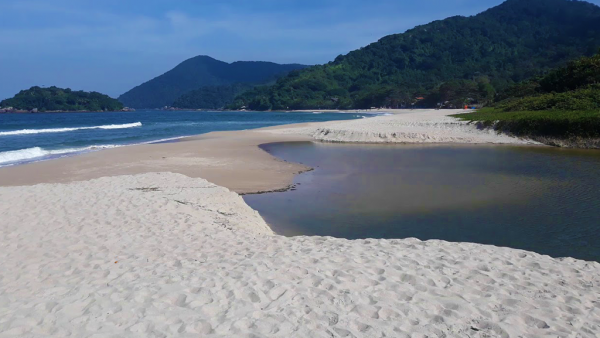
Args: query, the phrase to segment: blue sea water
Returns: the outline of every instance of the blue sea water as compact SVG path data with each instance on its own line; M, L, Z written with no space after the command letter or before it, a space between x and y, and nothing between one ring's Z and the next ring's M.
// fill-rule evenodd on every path
M152 143L215 131L243 130L284 124L354 119L370 115L358 114L296 112L218 112L142 110L134 112L19 114L0 114L0 166L12 165L72 155L78 153L135 144Z

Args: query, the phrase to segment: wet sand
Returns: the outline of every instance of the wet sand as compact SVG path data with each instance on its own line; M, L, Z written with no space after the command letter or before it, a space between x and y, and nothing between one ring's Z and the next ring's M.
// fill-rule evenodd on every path
M284 162L273 157L260 149L258 145L266 143L285 141L306 141L311 139L308 135L294 134L281 135L250 130L241 131L215 132L182 139L176 142L130 146L82 154L75 156L33 163L17 166L0 168L0 186L15 186L45 183L65 183L112 176L139 174L151 172L169 172L182 174L194 178L203 178L239 193L243 193L276 190L287 187L293 179L294 175L310 168L302 165ZM293 125L300 128L309 128L309 124ZM265 130L280 127L272 127Z
M149 144L110 149L63 158L11 167L0 168L0 186L15 186L45 183L66 183L110 176L141 174L151 172L169 172L182 174L194 178L202 178L241 194L285 189L291 184L295 175L311 168L303 165L281 161L258 148L260 144L316 140L320 141L376 143L435 143L476 144L534 144L534 142L497 134L493 131L479 130L474 126L447 116L458 111L417 110L413 111L401 110L392 115L358 120L296 124L241 131L214 132L184 139L173 143Z

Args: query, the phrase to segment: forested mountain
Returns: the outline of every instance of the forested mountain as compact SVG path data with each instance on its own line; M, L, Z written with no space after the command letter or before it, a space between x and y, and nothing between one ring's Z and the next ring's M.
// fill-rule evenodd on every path
M215 86L208 86L188 92L177 99L172 105L173 107L187 109L220 109L232 103L236 96L250 89L254 88L255 84L241 83L236 83L231 85Z
M581 110L597 110L600 117L600 53L592 57L586 57L570 62L564 67L550 72L544 76L525 81L511 87L499 96L498 101L493 106L502 111L529 111L552 110L566 111Z
M4 108L11 107L17 110L32 110L36 109L41 112L48 111L117 111L123 109L123 105L119 101L108 96L97 92L72 91L71 89L64 89L52 86L53 87L43 88L35 86L27 90L22 90L12 98L1 101L0 106Z
M414 97L426 97L420 104L431 105L447 101L459 104L468 101L488 102L498 92L515 83L562 65L575 58L595 53L600 46L600 7L583 1L555 0L509 0L502 4L472 17L454 17L417 27L402 34L390 35L370 45L337 58L329 64L292 72L270 87L259 87L238 97L231 108L247 107L256 110L281 109L395 107L414 103Z
M208 86L217 86L230 85L236 83L261 83L271 80L288 72L306 67L302 65L292 64L284 65L268 62L240 62L228 63L216 60L207 56L197 56L183 62L171 70L141 85L136 87L119 97L120 101L127 106L135 108L157 108L165 106L170 106L181 96L193 90Z
M485 127L491 127L499 131L523 137L527 137L546 144L564 147L595 148L600 148L600 53L592 57L584 57L569 63L564 67L552 71L543 76L531 79L512 86L498 96L499 101L474 113L456 115L463 119L478 123Z

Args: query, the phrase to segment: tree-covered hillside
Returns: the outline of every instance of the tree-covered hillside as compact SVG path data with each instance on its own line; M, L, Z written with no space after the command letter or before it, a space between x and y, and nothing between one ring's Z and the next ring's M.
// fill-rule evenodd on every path
M553 71L544 76L526 81L510 87L498 97L499 101L492 105L502 111L508 111L525 110L529 111L550 110L600 110L600 53L592 57L586 57L570 62L567 66Z
M117 111L123 109L123 105L119 101L108 96L97 92L72 91L71 89L65 89L54 87L43 88L35 86L27 90L22 90L12 98L4 100L0 103L0 107L6 108L11 107L18 110L32 110L36 109L41 112L48 111Z
M491 106L475 113L456 115L464 119L477 122L500 131L509 132L518 136L530 137L545 143L555 145L594 148L600 148L600 53L592 57L585 57L569 63L564 67L550 72L544 76L525 81L509 88L498 97L502 99Z
M454 17L417 27L402 34L390 35L370 45L343 56L328 64L292 72L272 86L249 91L238 97L231 108L247 107L254 110L281 109L394 107L413 104L415 97L426 97L422 104L432 105L447 101L459 104L466 101L487 102L498 92L513 84L559 66L570 60L586 55L592 55L600 46L600 7L581 1L557 0L509 0L502 4L472 17Z
M193 109L220 109L232 103L236 96L255 87L255 85L242 83L235 83L237 84L218 86L209 86L188 92L177 99L172 105L174 108Z
M158 108L171 105L181 96L193 90L208 86L217 86L230 85L236 83L248 83L257 84L272 80L293 70L305 68L306 66L294 64L282 65L269 62L241 62L227 63L205 56L197 56L183 62L168 72L132 89L119 97L119 100L127 106L135 108Z

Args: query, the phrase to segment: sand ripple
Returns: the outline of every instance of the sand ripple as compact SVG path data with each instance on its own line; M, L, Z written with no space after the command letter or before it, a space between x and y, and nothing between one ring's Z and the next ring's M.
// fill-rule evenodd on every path
M474 244L413 240L347 240L318 237L287 238L273 235L262 219L235 194L201 179L192 179L179 174L155 173L66 184L0 188L0 337L199 337L580 337L596 337L600 331L600 264L569 259L558 260L528 252Z

